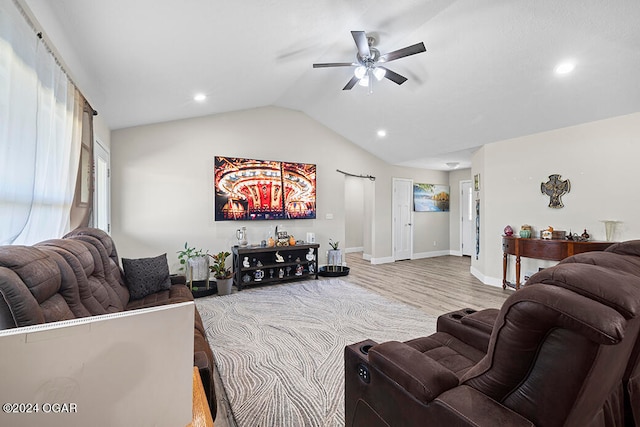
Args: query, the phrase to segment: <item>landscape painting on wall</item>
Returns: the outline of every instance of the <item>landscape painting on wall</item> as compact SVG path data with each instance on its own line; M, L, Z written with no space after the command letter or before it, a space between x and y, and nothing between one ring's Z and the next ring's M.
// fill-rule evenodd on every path
M413 189L414 207L414 211L419 212L448 212L450 199L449 186L432 184L414 184Z
M316 219L316 164L311 164L261 160L216 156L214 161L215 221L240 220Z

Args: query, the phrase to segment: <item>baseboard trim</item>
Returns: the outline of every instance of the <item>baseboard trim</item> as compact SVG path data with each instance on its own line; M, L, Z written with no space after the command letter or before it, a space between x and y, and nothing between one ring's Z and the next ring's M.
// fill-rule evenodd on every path
M362 247L353 247L351 248L345 248L345 253L363 252L364 250L364 248Z
M486 276L479 271L478 269L471 266L470 269L470 273L484 284L487 285L502 288L502 280L497 278L491 277Z
M419 259L435 257L450 255L452 251L446 250L442 251L436 251L419 253L415 253L413 254L411 259Z
M372 258L371 254L369 254L363 253L363 259L367 261L371 261Z
M371 264L378 264L391 263L395 262L394 258L392 257L382 257L380 258L371 258L370 260Z

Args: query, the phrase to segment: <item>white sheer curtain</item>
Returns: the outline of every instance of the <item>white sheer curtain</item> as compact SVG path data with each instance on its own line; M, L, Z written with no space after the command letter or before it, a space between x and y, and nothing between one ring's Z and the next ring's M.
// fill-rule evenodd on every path
M74 194L80 150L81 117L84 100L48 49L39 41L34 31L12 1L0 1L0 197L0 244L30 244L50 238L60 237L69 230L70 210Z

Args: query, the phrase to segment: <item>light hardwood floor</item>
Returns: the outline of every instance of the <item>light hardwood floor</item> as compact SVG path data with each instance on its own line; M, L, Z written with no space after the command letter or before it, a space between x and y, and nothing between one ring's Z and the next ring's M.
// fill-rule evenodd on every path
M505 300L513 291L483 284L470 273L471 261L469 257L447 256L401 261L392 263L373 265L362 259L362 253L350 253L345 256L351 272L344 279L380 294L388 298L392 298L420 309L431 315L437 316L444 313L467 307L476 309L493 308L500 308Z

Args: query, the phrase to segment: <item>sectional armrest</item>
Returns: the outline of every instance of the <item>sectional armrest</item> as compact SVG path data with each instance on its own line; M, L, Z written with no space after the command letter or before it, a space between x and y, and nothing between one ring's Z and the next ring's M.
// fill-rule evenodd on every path
M485 353L487 352L492 330L499 312L499 309L486 309L478 311L468 308L444 314L438 317L437 324L437 331L447 333L464 342Z
M369 361L370 365L394 381L421 402L430 402L442 393L458 385L458 379L455 374L419 351L403 343L395 341L390 341L372 347L369 351Z

